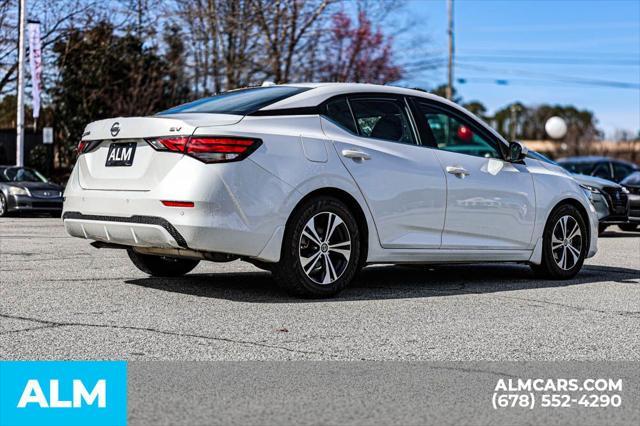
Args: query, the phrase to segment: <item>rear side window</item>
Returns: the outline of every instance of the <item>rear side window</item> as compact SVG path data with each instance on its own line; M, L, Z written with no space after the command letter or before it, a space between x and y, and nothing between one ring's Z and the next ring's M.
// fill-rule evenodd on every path
M180 105L158 113L158 115L166 115L182 113L214 113L223 114L246 115L254 112L264 107L308 90L309 88L294 87L288 86L272 86L270 87L262 87L243 89L226 92L215 96L201 99L188 103Z
M399 100L393 99L350 99L350 104L355 118L358 131L360 136L373 138L409 144L415 144L415 140L410 126L406 108Z
M326 116L337 124L354 133L357 133L355 123L348 104L345 98L336 99L327 102L325 112Z

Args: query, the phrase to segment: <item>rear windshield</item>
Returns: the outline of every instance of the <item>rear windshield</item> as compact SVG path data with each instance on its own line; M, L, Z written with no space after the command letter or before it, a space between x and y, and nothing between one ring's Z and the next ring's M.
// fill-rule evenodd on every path
M269 105L310 89L307 88L284 86L272 86L270 87L262 87L243 89L226 92L215 96L201 99L188 103L180 105L158 113L158 115L163 115L183 113L210 113L244 115L249 114Z

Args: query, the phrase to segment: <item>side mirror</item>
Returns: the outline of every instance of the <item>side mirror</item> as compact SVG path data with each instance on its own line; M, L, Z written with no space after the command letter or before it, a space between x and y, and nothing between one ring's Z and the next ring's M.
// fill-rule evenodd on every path
M525 145L518 141L514 141L509 144L509 148L508 161L513 162L520 162L526 157L528 153L528 149Z

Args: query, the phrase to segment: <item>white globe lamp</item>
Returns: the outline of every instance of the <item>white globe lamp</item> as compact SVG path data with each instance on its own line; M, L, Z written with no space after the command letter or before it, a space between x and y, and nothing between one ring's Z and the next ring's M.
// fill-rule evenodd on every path
M545 126L545 130L548 136L553 139L561 139L566 135L567 131L567 127L566 122L562 118L557 116L553 116L546 121Z

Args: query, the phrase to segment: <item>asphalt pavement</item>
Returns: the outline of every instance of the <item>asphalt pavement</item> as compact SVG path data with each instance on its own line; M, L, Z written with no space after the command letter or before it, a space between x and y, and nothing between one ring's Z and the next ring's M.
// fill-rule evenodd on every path
M169 279L150 278L135 268L122 250L92 248L89 241L68 237L59 218L0 218L0 359L229 360L419 360L438 361L575 360L640 361L640 233L626 233L613 226L599 242L599 254L588 261L579 276L569 281L538 281L526 265L485 265L422 267L376 266L365 269L356 282L336 299L308 301L291 298L277 288L270 275L240 261L223 264L203 262L188 276Z

